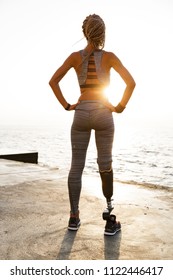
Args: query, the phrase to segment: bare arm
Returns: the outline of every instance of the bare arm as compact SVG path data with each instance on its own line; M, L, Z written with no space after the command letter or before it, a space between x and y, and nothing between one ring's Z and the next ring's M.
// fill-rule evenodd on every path
M67 108L68 104L68 103L64 97L62 93L61 89L59 85L59 83L61 80L70 69L71 68L74 66L74 54L71 54L57 70L54 74L49 82L49 84L53 91L56 97L60 103L64 108ZM68 110L73 110L76 106L76 104L72 105L71 105Z
M132 76L129 72L123 65L119 59L112 53L111 54L111 65L116 72L118 72L121 77L124 81L126 85L122 98L120 101L119 105L125 108L130 99L136 84Z

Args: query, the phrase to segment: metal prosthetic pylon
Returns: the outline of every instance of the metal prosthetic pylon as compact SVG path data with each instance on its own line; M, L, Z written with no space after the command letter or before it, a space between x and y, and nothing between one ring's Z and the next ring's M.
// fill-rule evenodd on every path
M112 200L107 200L107 206L105 210L103 211L102 216L103 220L107 220L110 219L110 215L111 213L114 208L112 205Z

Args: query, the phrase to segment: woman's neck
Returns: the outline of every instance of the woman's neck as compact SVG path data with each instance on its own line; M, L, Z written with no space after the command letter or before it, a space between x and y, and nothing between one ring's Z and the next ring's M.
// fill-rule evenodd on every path
M90 44L88 44L84 49L84 53L86 53L86 55L90 54L91 53L95 50L93 46Z

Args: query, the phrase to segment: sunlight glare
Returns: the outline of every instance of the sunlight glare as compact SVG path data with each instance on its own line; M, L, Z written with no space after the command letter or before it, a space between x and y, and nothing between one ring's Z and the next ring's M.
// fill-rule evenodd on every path
M114 95L115 90L115 86L112 84L110 85L109 86L105 88L104 93L106 97L107 97L109 102L114 103L115 103L115 93Z

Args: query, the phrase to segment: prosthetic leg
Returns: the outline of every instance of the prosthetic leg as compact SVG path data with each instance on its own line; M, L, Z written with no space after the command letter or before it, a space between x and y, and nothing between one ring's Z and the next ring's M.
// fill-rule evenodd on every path
M116 221L116 216L112 214L111 213L113 209L112 202L111 198L113 194L113 171L111 170L112 171L100 172L100 174L102 182L102 187L103 193L106 199L107 203L107 208L104 210L102 216L104 221L105 219L106 221L106 222L104 234L110 236L115 234L119 231L121 230L121 225L119 221Z
M111 170L112 171L107 171L101 172L100 170L100 174L102 182L102 190L104 195L106 199L107 205L106 209L104 210L102 216L103 220L108 220L110 219L110 215L112 211L115 208L112 205L112 200L111 198L113 194L113 171Z

